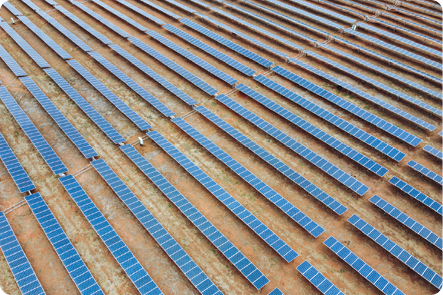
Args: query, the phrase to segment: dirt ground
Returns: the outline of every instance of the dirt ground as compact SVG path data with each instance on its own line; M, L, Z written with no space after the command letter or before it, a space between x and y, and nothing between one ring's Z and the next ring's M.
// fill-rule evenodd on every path
M146 158L240 250L241 250L271 281L261 290L256 290L240 273L3 30L0 30L0 43L203 270L224 294L267 294L277 286L285 294L320 294L295 268L306 259L346 294L381 294L378 290L322 244L331 235L348 246L356 254L407 295L435 294L438 290L348 223L347 220L354 213L375 227L440 275L442 275L442 252L377 208L368 201L375 193L441 237L442 217L424 205L402 193L388 182L391 177L399 177L441 204L442 187L420 176L406 165L411 158L441 175L442 163L424 153L423 148L427 144L442 150L441 138L437 133L442 129L441 119L400 100L398 100L347 74L331 68L305 55L300 60L436 126L436 130L430 133L370 103L367 101L339 90L332 84L163 1L154 0L151 2L188 18L421 138L423 141L418 147L413 148L276 74L267 76L407 154L403 161L397 163L113 0L102 1L148 28L152 29L389 169L389 173L380 178L335 151L314 137L245 96L237 92L230 97L371 188L362 198L67 1L55 1L154 70L252 140L301 174L349 209L340 217L202 116L196 113L185 119L198 130L298 208L327 230L316 239L123 83L19 0L11 0L12 4L273 231L300 255L291 263L287 263L178 164L150 139L135 147ZM139 294L2 102L0 103L0 130L105 294ZM199 294L178 268L93 168L76 178L164 294ZM28 206L23 206L6 216L47 294L80 294ZM131 143L145 135L104 97L19 21L12 27L102 115ZM39 104L3 62L0 63L0 79L68 168L70 175L87 166L89 163ZM32 0L45 11L175 112L179 117L189 113L191 108L43 0ZM442 102L287 35L215 2L205 2L440 109ZM209 83L223 94L231 90L230 86L90 1L83 4ZM267 71L246 59L137 0L126 1L182 30L261 73ZM177 1L295 57L299 53L185 0ZM0 211L23 200L5 167L0 165ZM334 42L329 45L440 92L439 86ZM0 254L0 286L7 294L21 294L3 255ZM373 46L370 49L440 78L442 74ZM371 46L363 41L344 35L307 19L293 16L303 22L360 45ZM325 39L272 16L261 14L272 20L322 42ZM8 21L13 15L5 7L0 9L0 16ZM273 7L262 0L252 0L269 8ZM272 8L287 15L291 15L282 9ZM417 22L406 15L396 15ZM328 10L330 7L314 3ZM249 7L246 9L261 13Z

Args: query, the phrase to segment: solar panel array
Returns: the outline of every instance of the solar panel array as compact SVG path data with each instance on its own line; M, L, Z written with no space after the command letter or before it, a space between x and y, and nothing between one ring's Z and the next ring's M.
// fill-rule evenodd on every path
M25 133L39 152L54 174L59 174L67 172L68 170L66 167L37 129L35 126L20 107L15 100L4 86L0 86L0 99L5 105Z
M0 247L20 290L23 295L36 295L45 294L45 293L38 279L16 237L4 213L0 210Z
M245 180L252 186L284 212L292 219L315 237L317 237L324 232L324 229L288 201L259 179L253 174L241 165L221 149L205 137L188 123L181 118L177 118L172 121L195 140L203 146L221 161Z
M72 175L68 175L58 179L82 212L85 217L119 264L141 294L157 295L162 293L145 270L137 260L133 254L125 244L90 198Z
M442 277L436 273L419 260L406 251L365 221L354 214L347 221L353 225L363 233L398 259L411 269L418 273L419 275L439 289L442 289Z
M148 136L155 142L175 160L214 196L228 208L232 212L249 227L265 242L270 246L283 258L289 263L299 255L279 237L274 233L248 210L229 194L219 185L181 152L168 141L159 133L156 131L148 132Z
M303 276L319 290L322 294L329 295L344 295L344 293L342 292L334 285L320 272L313 266L306 260L298 266L297 269Z
M260 289L270 281L257 269L257 267L253 264L205 217L179 192L143 157L135 149L132 145L125 145L120 148L137 166L164 194L168 199L174 203L177 207L208 239L246 278L255 288Z
M15 155L6 141L3 135L0 132L0 158L3 163L11 176L13 178L14 182L18 188L21 193L33 190L35 186Z
M383 294L390 295L405 295L401 291L382 276L375 270L356 255L341 243L333 237L331 235L323 244L325 245L337 255L354 269L362 276L381 291Z
M429 145L427 145L422 149L426 152L432 155L441 160L443 159L443 153L435 148Z
M443 180L442 176L441 176L418 163L413 160L411 160L406 164L410 167L422 175L437 183L441 185L443 185Z
M164 0L164 2L168 3L181 9L191 14L197 13L196 12L196 11L176 1L172 0Z
M307 2L302 0L290 0L290 2L298 4L306 8L309 8L315 11L326 15L333 18L337 19L337 20L351 24L353 24L356 20L352 18L344 16L344 15L333 12L331 10L320 7Z
M192 259L151 213L116 174L102 158L91 163L96 170L103 178L117 195L125 204L138 220L145 228L174 262L201 294L218 295L222 294L219 290L196 263Z
M163 13L170 17L174 18L172 19L177 19L177 20L181 18L182 17L178 15L169 11L170 10L165 9L162 7L158 5L153 3L150 1L144 0L140 0L140 2Z
M144 17L144 18L152 21L158 25L161 25L159 26L166 25L164 24L166 23L159 19L144 11L136 6L129 3L123 0L115 0L119 3L127 7L138 14ZM134 21L130 23L143 31L146 31L146 27L145 29L144 27L139 25L137 22Z
M27 76L27 74L18 64L4 48L0 45L0 57L10 69L17 77Z
M24 197L25 199L39 223L48 239L65 267L80 293L86 295L93 294L95 295L104 294L69 239L45 202L39 193Z

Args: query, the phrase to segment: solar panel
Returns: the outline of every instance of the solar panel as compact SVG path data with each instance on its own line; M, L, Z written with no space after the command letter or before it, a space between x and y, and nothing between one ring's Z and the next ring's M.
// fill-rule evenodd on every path
M59 5L56 5L55 8L78 25L85 30L90 34L106 45L112 44L112 41L111 41L91 27L83 21L67 10L63 7Z
M13 15L18 16L22 16L23 14L18 10L10 3L7 1L2 4L2 5L8 9Z
M370 238L375 242L386 250L395 257L402 262L409 268L413 270L426 280L439 289L442 289L442 277L435 272L402 248L388 238L379 231L358 216L354 214L348 220L348 222L358 229L364 234Z
M135 195L108 165L102 158L91 163L96 170L108 184L116 194L125 204L128 208L173 261L201 294L216 295L223 295L220 291L202 270L150 212Z
M225 54L217 50L196 38L177 28L169 24L162 27L170 32L186 41L208 54L221 61L242 73L248 76L254 75L257 72L232 58Z
M106 219L77 181L71 174L58 179L82 212L85 217L119 264L125 272L128 278L130 279L141 294L157 295L162 293L146 271L137 260L133 254L112 227L110 223Z
M310 233L312 236L317 237L325 230L285 199L258 178L208 139L181 118L174 118L172 121L185 132L204 147L216 157L225 164L237 174L245 180L265 197L273 203L292 219Z
M0 211L0 247L10 268L20 290L23 295L36 295L45 294L45 293L35 273L30 264L17 239L12 229L3 212Z
M356 20L338 13L332 12L331 10L317 6L302 0L290 0L290 2L295 3L306 8L304 9L309 8L319 13L327 15L327 16L349 24L353 24Z
M440 131L438 134L441 136L443 136L443 131Z
M443 153L435 148L429 145L427 145L422 149L426 152L432 155L441 160L443 160Z
M397 162L401 161L405 157L404 153L378 139L346 121L293 92L277 83L264 76L260 75L254 79L258 82L281 95L305 109L325 120L347 133L381 152Z
M53 6L55 6L59 4L52 0L45 0L45 2Z
M405 182L398 178L394 176L389 181L391 184L395 186L403 192L422 203L439 214L442 215L443 211L442 210L442 205L435 201Z
M141 41L134 37L132 37L128 39L136 46L163 64L167 67L175 72L196 86L209 95L212 96L219 92L218 90L191 73L157 51L147 45Z
M438 17L440 19L442 19L441 8L437 3L435 4L430 3L426 1L424 1L414 0L415 3L419 3L420 5L427 6L432 5L432 9L439 10L437 11L431 10L431 9L427 9L421 6L414 5L409 2L402 2L401 5L403 7L407 7L412 9L413 10Z
M270 281L230 242L230 241L203 216L198 209L197 209L179 192L131 145L125 145L120 148L137 166L164 194L170 201L174 203L177 207L208 239L254 286L255 288L260 289Z
M24 197L25 199L39 223L48 239L65 267L80 293L85 295L90 294L104 294L69 239L51 211L39 193Z
M432 180L441 185L443 185L443 180L442 176L439 175L420 164L412 160L411 160L406 164L410 167L422 175Z
M284 293L277 288L276 288L267 295L284 295Z
M337 106L351 113L365 121L381 129L404 142L414 147L415 147L423 140L403 130L373 114L368 112L361 108L317 86L311 82L279 66L276 66L271 70L303 88L323 98Z
M26 134L51 169L56 175L69 171L37 129L30 119L27 116L7 90L4 86L0 86L0 98L11 113L22 129Z
M331 235L323 244L325 245L367 280L377 288L384 294L389 295L405 295L401 291L382 276L374 269L366 263L341 243L333 237Z
M45 71L60 88L75 102L94 123L116 144L121 143L127 140L122 136L92 107L66 80L53 69L45 69Z
M127 7L138 14L151 21L161 26L165 24L166 23L141 9L123 0L115 0L119 3ZM130 23L143 31L144 31L148 30L142 26L139 26L141 25L134 21ZM125 19L126 21L126 16Z
M27 76L27 74L17 63L5 49L0 45L0 57L4 62L17 77Z
M98 156L98 154L92 147L70 122L66 118L62 113L46 95L42 91L29 76L20 78L21 81L51 117L58 125L62 131L63 131L79 150L87 159Z
M76 61L72 60L67 62L86 80L107 99L142 131L147 130L152 128L149 124L134 111L95 77Z
M185 18L183 18L179 21L188 27L198 32L216 42L241 55L246 58L255 62L262 66L268 68L274 63L260 56L237 44L209 30L204 27L197 24Z
M182 17L160 6L155 4L150 1L145 0L141 0L139 1L146 5L157 10L170 17L177 20L181 18Z
M3 29L15 42L23 51L25 51L28 56L32 58L37 65L41 68L50 68L50 65L31 47L14 29L9 26L7 22L1 21L0 25Z
M306 260L298 266L297 269L308 281L312 284L323 294L345 295L333 284L320 272Z
M0 158L3 163L11 176L13 178L14 182L18 188L21 193L27 192L35 189L35 186L13 152L10 147L1 133L0 134Z
M390 204L380 197L375 194L369 201L391 216L404 225L425 239L433 245L442 250L442 239L425 227L411 218L395 207Z
M395 6L391 6L390 9L392 11L411 16L415 19L419 18L418 19L433 23L436 26L442 26L442 22L438 21L435 20L416 13L411 12L411 11L400 8ZM442 15L438 13L437 17L442 18Z
M335 150L346 156L360 165L381 177L385 175L389 170L377 163L345 144L318 128L289 111L283 107L243 84L239 84L236 88L241 92L287 120L295 125L299 127L331 147Z
M80 3L76 1L72 1L71 3L82 10L82 11L86 13L107 27L119 35L124 38L128 38L132 36L125 31L121 29L92 10Z
M249 211L234 198L230 195L219 185L202 170L190 160L159 133L157 131L153 131L146 134L154 141L186 170L190 174L224 205L260 237L265 242L281 256L286 262L290 262L298 256L296 252Z
M89 54L98 62L107 69L118 78L145 100L159 110L168 117L176 114L170 110L165 106L156 98L134 81L109 62L109 61L96 52L90 52Z
M356 88L324 72L295 59L290 59L291 62L310 72L315 74L339 86L346 90L359 96L399 116L406 120L416 124L430 131L434 131L436 127L431 124L420 119L384 101L366 93L366 92ZM381 83L348 68L310 51L306 51L307 54L332 66L340 70L345 73L349 74L361 79L363 81L375 86L380 89L384 90L396 97L404 97L410 103L417 104L423 108L428 107L425 109L439 112L441 116L442 112L422 102L389 87Z
M211 6L202 2L198 0L187 0L190 2L199 6L207 9L211 9Z
M21 2L25 3L28 6L33 10L36 11L42 10L32 2L29 0L22 0Z
M189 13L192 14L196 13L197 11L186 6L176 1L172 0L163 0L163 2L165 2L177 7L180 9Z
M346 8L340 5L334 4L328 1L323 0L319 0L316 2L322 4L333 7L336 9L341 12L347 13L358 17L366 21L367 17L365 14L355 11L351 9Z
M381 16L384 17L389 18L392 20L402 23L402 25L407 26L411 26L415 28L417 28L422 31L425 31L435 37L435 36L439 36L441 39L442 34L441 30L437 30L421 24L410 21L410 20L395 16L386 12L380 11Z
M321 202L340 216L348 209L342 205L309 181L272 155L231 126L201 105L195 109L209 120L231 136L237 141L252 151L256 155L265 161L276 169L297 185ZM236 161L226 154L226 159L222 158L224 162ZM243 168L240 163L234 172L241 171L247 168ZM274 198L272 194L264 193L265 197ZM255 186L259 187L262 182L257 178L260 182ZM251 178L247 175L248 182L251 183L248 178ZM240 172L239 176L243 177L241 172ZM272 188L270 192L273 192Z

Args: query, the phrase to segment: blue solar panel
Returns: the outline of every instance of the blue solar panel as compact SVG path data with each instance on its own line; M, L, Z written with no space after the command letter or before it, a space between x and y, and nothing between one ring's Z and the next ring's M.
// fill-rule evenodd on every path
M45 71L62 90L75 102L94 123L115 143L121 143L127 140L122 136L92 107L69 83L60 75L53 69L50 69L45 69Z
M394 218L416 233L441 250L442 250L442 239L428 229L405 214L387 202L383 199L376 195L374 195L369 201Z
M332 295L330 294L339 295L344 295L344 293L342 292L326 278L326 277L307 261L306 260L298 266L297 269L307 280L311 283L323 294Z
M391 146L369 134L335 115L304 98L275 82L264 76L260 75L255 78L255 80L263 85L285 97L305 109L327 121L349 134L376 149L399 163L405 156L405 154Z
M185 132L204 147L216 157L257 190L265 197L273 203L292 219L315 237L318 237L325 230L285 199L235 160L186 122L181 118L177 118L172 121Z
M198 209L197 209L179 192L131 145L125 145L120 148L138 167L164 194L169 200L173 202L182 213L206 236L211 243L219 249L219 250L257 289L260 289L270 281L230 242L230 241L203 216Z
M5 49L0 45L0 57L4 62L17 77L27 76L27 74L17 63Z
M261 158L280 172L293 182L325 205L339 215L341 215L348 210L342 205L298 173L269 153L231 126L201 105L195 109L209 120L230 135L237 141L252 151L256 155ZM226 162L231 161L235 161L230 157L222 160ZM238 169L234 170L234 172L243 170L242 166L239 164ZM249 180L249 176L245 177Z
M431 15L440 19L442 19L441 6L433 6L436 5L440 5L436 3L431 7L434 9L438 10L440 11L436 11L429 9L427 9L421 6L411 4L410 2L402 2L401 5L403 7L408 8L412 10L418 11L418 12L426 14ZM418 3L424 6L428 6L429 4L433 5L432 4L426 1L426 2L415 0L414 2Z
M354 269L362 276L366 279L376 287L384 294L389 295L405 295L401 291L382 276L374 269L366 263L346 247L341 243L331 236L323 244L325 245L343 260Z
M138 14L139 14L145 18L143 19L147 19L161 26L166 24L166 23L159 19L144 11L136 6L133 5L123 0L115 0L119 3L127 7ZM143 31L144 31L147 29L142 26L141 26L136 22L134 21L130 22L130 23L138 28ZM124 19L126 20L126 16ZM121 17L120 14L119 17Z
M342 12L356 16L365 20L367 19L367 16L364 14L348 8L346 8L340 5L334 4L328 1L322 0L318 0L318 4L319 3L332 7L337 10L341 12ZM374 11L375 13L375 10Z
M17 239L12 229L3 212L0 211L0 247L10 268L20 290L23 295L36 295L45 294L45 293L35 273L30 264Z
M10 3L7 1L2 4L2 5L8 9L13 15L18 16L22 16L23 14L18 10Z
M22 166L8 144L2 134L0 132L0 158L3 163L4 164L15 183L21 193L33 190L35 186Z
M132 37L128 39L136 46L163 64L167 67L175 72L211 96L215 95L219 91L213 87L199 78L188 71L160 53L147 45L141 41L134 37Z
M277 288L276 288L267 295L284 295L284 293Z
M207 9L211 9L211 6L202 2L203 1L195 0L187 0L190 2L199 6Z
M25 3L28 6L33 10L36 11L42 10L37 6L30 0L22 0L21 2Z
M441 185L443 185L443 180L442 176L439 175L420 164L412 160L411 160L406 164L410 167L422 175L437 183Z
M415 28L416 30L417 28L421 31L425 31L429 34L435 37L435 36L442 37L442 31L440 30L434 29L429 27L422 24L417 23L410 20L406 19L390 14L386 12L380 11L381 16L384 17L389 18L394 21L401 23L404 26L410 26Z
M365 221L354 214L348 220L348 222L355 226L359 230L402 262L411 269L412 269L429 282L439 289L442 289L442 277L436 273L428 267L405 250L403 249L384 235L379 231Z
M37 129L30 119L27 116L17 103L4 86L0 86L0 98L14 117L41 155L51 169L55 174L60 174L69 171Z
M296 252L248 210L229 194L219 185L196 165L168 141L159 133L156 131L148 132L148 136L154 141L187 171L214 196L242 221L256 233L260 238L270 246L283 258L289 263L299 255Z
M248 96L289 121L295 125L301 128L318 139L325 143L357 163L358 164L373 172L379 176L384 176L389 170L368 158L342 142L324 132L310 123L297 116L283 107L243 84L241 84L236 87L239 91Z
M442 22L424 16L420 14L411 12L412 11L407 10L394 6L393 6L389 8L391 11L400 12L398 13L409 15L416 19L418 18L418 19L433 23L433 25L441 27L442 26ZM433 15L441 19L442 17L441 13L434 13L437 15Z
M177 20L181 18L182 17L178 15L169 11L170 10L164 9L164 8L149 1L145 0L141 0L139 1L146 5L159 11L168 16L174 18L172 19L177 19Z
M443 159L443 153L435 148L429 145L426 145L423 149L423 150L431 155L432 155L441 160Z
M177 7L180 9L189 13L192 14L196 13L196 11L176 1L172 0L163 0L163 2L165 2Z
M186 276L195 287L199 290L201 294L216 295L223 295L220 291L201 269L149 211L141 202L129 189L126 185L108 165L102 158L92 162L93 166L128 208L168 255Z
M137 260L133 254L125 244L90 198L72 175L68 175L58 179L82 212L85 217L119 264L141 294L158 295L162 293L146 271Z
M443 131L440 131L438 134L441 136L443 136Z
M9 26L7 22L2 21L1 20L0 25L3 29L15 42L24 51L29 55L40 68L47 68L51 67L25 40L12 28Z
M140 61L117 45L111 45L110 47L116 52L127 60L144 73L154 80L173 94L175 95L187 104L191 106L199 103L193 99L157 73L155 71L148 67ZM171 111L165 106L160 102L157 102L154 106L159 104L158 110L168 117L171 116Z
M62 113L46 95L42 91L29 76L20 78L22 82L37 100L40 104L48 113L59 126L63 131L86 158L91 158L99 155L97 153L91 146L83 137L77 130L66 118Z
M185 18L183 18L179 21L188 27L198 32L216 42L230 49L246 58L251 60L266 68L270 67L274 63L260 56L237 44L209 30L204 27L197 24Z
M147 130L153 128L134 111L95 77L82 66L75 60L67 61L76 71L96 89L105 97L117 108L142 131Z
M69 274L81 294L86 295L93 294L95 295L104 294L69 239L43 199L39 193L24 197L44 232Z
M248 76L254 75L257 72L255 71L232 58L221 52L208 45L196 38L173 26L169 24L162 27L198 48L210 55L223 62L242 73Z
M302 0L290 0L291 3L295 3L305 8L306 9L308 8L322 14L324 14L331 18L334 18L340 21L345 22L349 24L353 24L356 20L352 18L344 16L344 15L337 13L334 12L329 9L324 8L307 2Z

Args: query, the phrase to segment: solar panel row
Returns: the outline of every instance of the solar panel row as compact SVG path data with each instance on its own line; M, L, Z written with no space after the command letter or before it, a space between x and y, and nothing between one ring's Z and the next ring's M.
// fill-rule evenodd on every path
M81 294L86 295L93 295L104 294L69 239L43 199L39 193L24 197L44 232L69 274Z
M411 11L394 6L391 6L389 10L394 11L402 14L409 15L416 19L420 19L432 23L436 26L442 26L442 24L441 22L419 14L411 12ZM441 20L441 14L438 14L438 16Z
M248 87L243 84L239 84L236 88L242 93L255 100L274 112L307 132L352 160L373 172L379 176L383 176L389 171L387 169L345 144L316 127L312 124L295 115L295 114L289 111L278 104L270 100L259 93Z
M226 258L259 290L270 281L243 255L243 254L205 217L179 192L131 145L125 145L120 148L148 178L161 190L168 199L174 203L177 207L208 239L213 245L217 247Z
M18 10L10 3L7 0L6 2L2 4L5 7L14 15L17 16L22 16L23 14Z
M334 4L328 1L322 0L317 0L316 2L332 7L333 7L339 11L342 12L350 14L354 16L356 16L364 20L368 19L366 18L368 17L364 14L351 9L346 8L340 5Z
M442 35L442 31L431 28L422 24L416 23L411 21L407 19L401 18L397 16L390 14L386 12L380 11L380 14L384 17L390 18L390 19L400 23L405 26L410 26L415 28L419 28L419 30L421 30L425 31L435 37L436 36L441 37Z
M134 215L156 241L196 288L201 294L214 295L220 295L222 294L214 284L201 269L184 250L134 194L109 166L102 158L91 163L96 170L131 211Z
M27 74L17 63L5 49L0 45L0 57L4 62L17 77L20 77L27 76Z
M405 157L404 153L389 145L355 126L324 109L304 98L277 83L262 75L260 75L255 78L256 81L281 95L314 114L329 122L349 134L374 148L396 161L399 162Z
M354 214L347 220L364 234L370 238L379 245L381 246L391 254L402 262L407 266L412 269L429 282L439 289L443 288L442 287L442 277L437 274L423 263L388 238L379 231L365 221Z
M340 215L347 211L347 208L343 206L305 178L299 174L255 143L231 126L201 105L195 109L201 114L231 136L237 141L249 149L255 154L272 166L288 178L336 213ZM244 177L239 174L242 177L247 179L250 184L254 181L248 180L253 176L251 172L251 177L247 175ZM238 168L233 172L243 171L243 166L239 164ZM227 156L225 162L232 161L236 161L226 154ZM274 198L271 194L268 199ZM256 179L262 183L259 179L254 177Z
M334 12L328 9L315 5L312 4L302 0L290 0L290 2L295 3L305 8L309 8L315 11L328 16L336 19L340 21L345 22L349 24L353 24L356 20L352 18L344 16L344 15L337 13Z
M229 194L211 178L168 141L159 133L157 131L153 131L146 134L154 141L186 170L190 174L233 213L249 227L265 242L270 246L283 258L289 263L299 255L248 210Z
M329 295L344 295L344 293L342 292L334 285L320 272L313 266L306 260L298 266L297 269L303 276L319 290L322 294Z
M43 289L17 239L4 213L0 211L0 246L7 263L10 268L20 290L23 295L36 295L45 294Z
M141 294L158 295L162 293L145 270L106 219L77 181L71 174L58 179L82 212L85 217L119 264L136 287Z
M398 221L416 233L441 250L442 250L442 239L425 227L411 218L395 207L390 204L380 197L375 194L369 201Z
M341 243L331 236L324 243L327 247L348 264L383 293L387 295L405 295L401 291L382 276L374 269L366 263L346 247Z
M32 9L32 10L36 11L40 11L41 9L37 6L30 0L22 0L23 4L24 3Z
M115 0L119 3L127 7L138 14L144 17L144 19L146 19L150 20L160 26L164 25L166 23L159 19L155 17L141 9L136 6L129 3L123 0ZM144 27L139 25L137 22L134 21L130 23L133 25L138 24L137 27L138 28L143 31L145 31L146 28L142 30L141 28Z
M37 129L30 119L27 116L17 103L4 86L0 86L0 98L11 113L22 129L26 134L39 152L54 174L60 174L69 171Z
M177 7L182 10L191 14L193 14L197 12L197 11L186 6L176 1L172 0L164 0L164 2L168 3L176 7Z
M165 9L162 7L147 0L141 0L139 1L146 5L161 12L166 15L172 18L177 20L181 18L183 18L182 17L174 13L169 11L170 10Z
M211 6L202 2L203 1L195 0L187 0L190 2L204 8L209 9L211 8Z
M225 164L237 174L245 180L265 197L273 203L292 219L310 233L312 236L317 237L325 230L285 199L258 178L217 146L181 118L177 118L172 121L185 132L204 147L216 157Z
M435 148L429 145L427 145L422 149L426 152L436 157L441 160L443 160L443 153Z
M443 180L442 176L439 175L420 164L412 160L411 160L406 164L410 167L422 175L432 180L441 185L443 185Z

